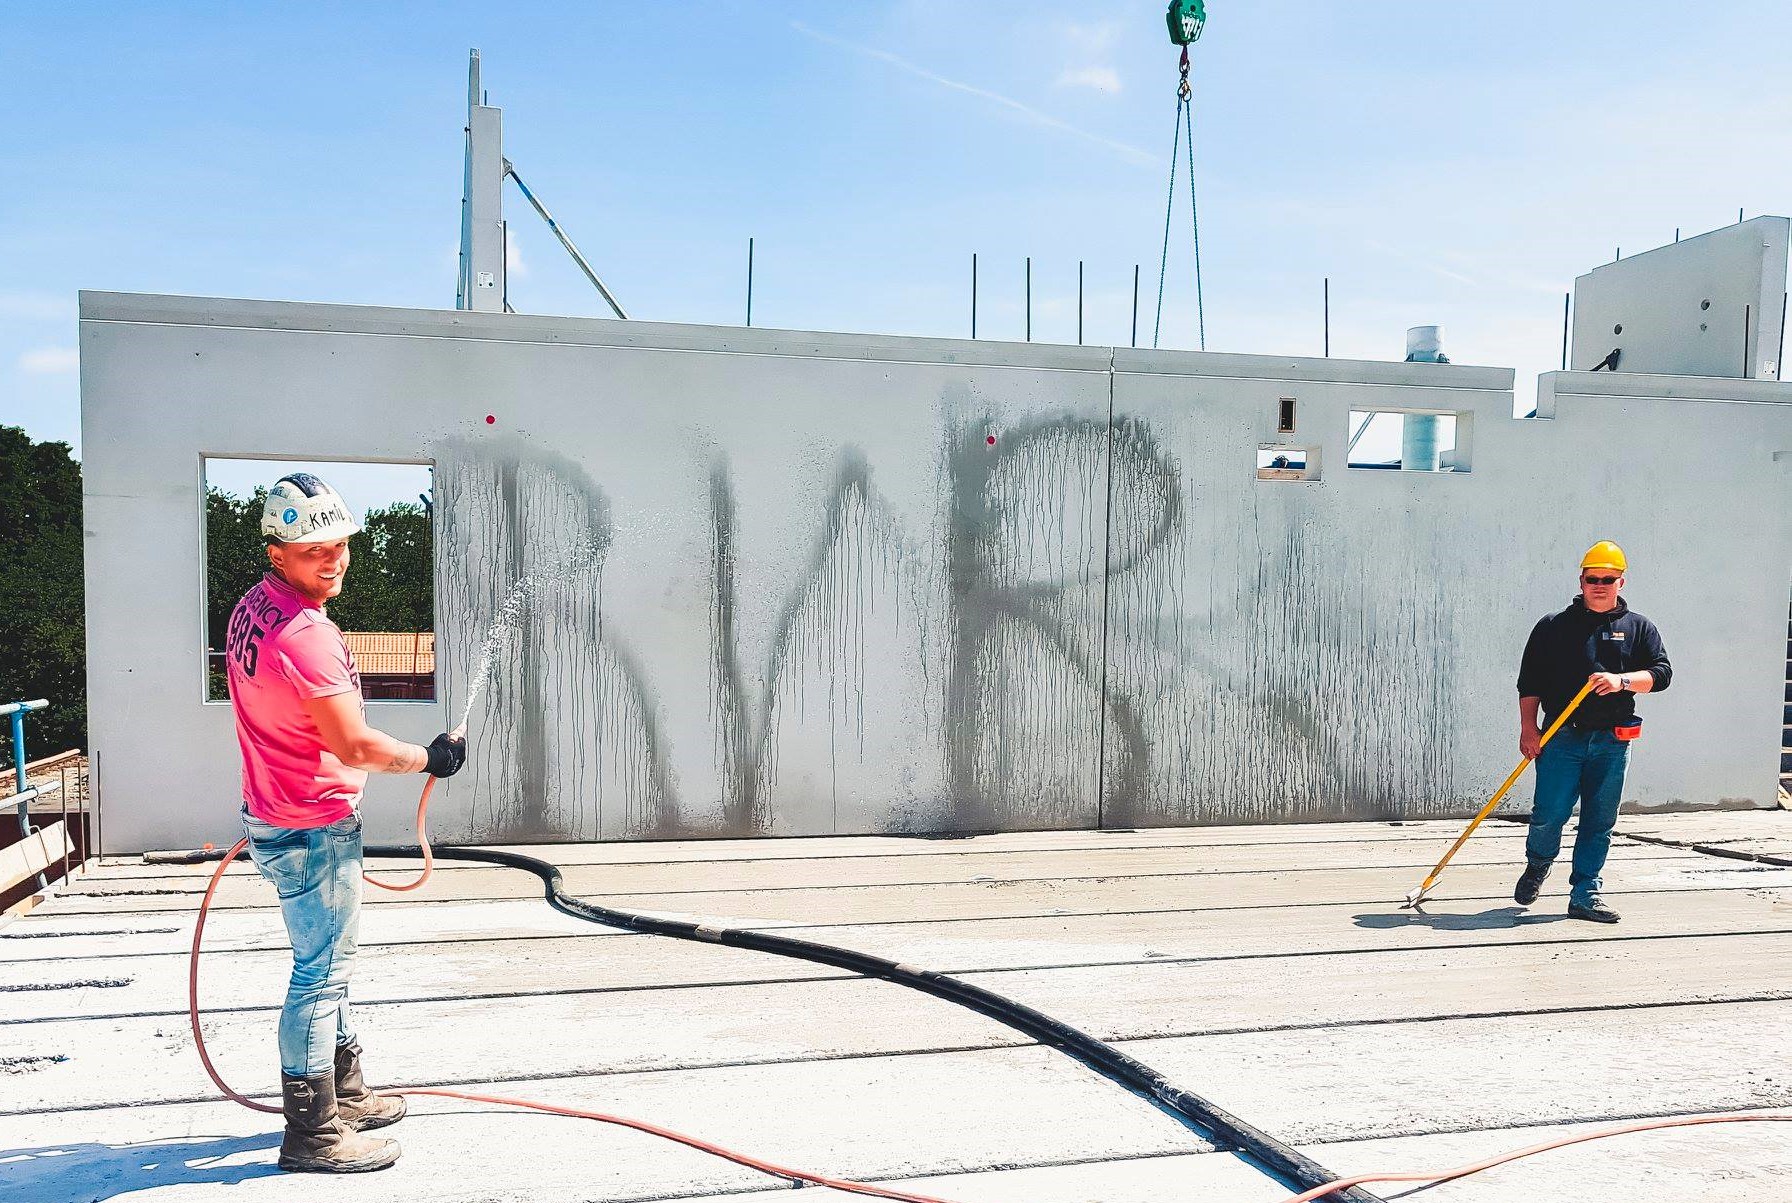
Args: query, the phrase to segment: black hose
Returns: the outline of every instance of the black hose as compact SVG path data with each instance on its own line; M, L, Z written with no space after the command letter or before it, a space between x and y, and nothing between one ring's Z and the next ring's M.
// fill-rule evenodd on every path
M550 906L575 918L637 932L717 944L819 963L905 986L966 1007L1058 1049L1233 1149L1296 1191L1305 1191L1340 1177L1303 1154L1198 1095L1170 1082L1164 1075L1109 1044L1051 1016L1002 995L951 976L845 948L759 931L719 927L610 908L565 893L561 869L549 862L518 853L482 848L431 848L435 859L478 862L525 870L540 878ZM366 846L365 857L416 858L422 854L418 846ZM1325 1197L1350 1203L1384 1203L1379 1197L1355 1186Z

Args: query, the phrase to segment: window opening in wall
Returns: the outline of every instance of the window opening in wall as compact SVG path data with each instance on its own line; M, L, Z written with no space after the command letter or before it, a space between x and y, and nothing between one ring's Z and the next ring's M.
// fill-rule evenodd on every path
M326 604L328 615L342 630L360 676L363 694L369 701L432 701L436 698L433 530L433 469L431 465L206 457L203 461L205 588L204 616L205 700L228 702L226 656L227 630L234 605L271 568L260 526L263 503L271 486L289 473L304 472L322 479L339 492L363 530L349 539L350 564L340 595Z
M1280 397L1279 404L1278 433L1292 433L1296 430L1295 421L1295 397Z
M1346 464L1349 468L1419 471L1468 471L1467 456L1460 454L1458 435L1459 422L1457 413L1414 413L1405 411L1353 410L1349 413L1349 439Z
M1311 481L1319 479L1319 448L1286 445L1264 444L1258 448L1256 463L1256 477L1261 480Z

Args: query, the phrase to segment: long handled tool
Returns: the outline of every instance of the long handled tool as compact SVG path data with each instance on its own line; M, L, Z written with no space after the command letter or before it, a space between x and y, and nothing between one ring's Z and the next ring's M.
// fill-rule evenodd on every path
M1401 909L1418 909L1451 860L1476 829L1496 808L1532 761L1528 757L1521 760L1488 802L1482 808L1419 886L1406 895ZM1548 743L1593 688L1590 678L1541 736L1539 750Z

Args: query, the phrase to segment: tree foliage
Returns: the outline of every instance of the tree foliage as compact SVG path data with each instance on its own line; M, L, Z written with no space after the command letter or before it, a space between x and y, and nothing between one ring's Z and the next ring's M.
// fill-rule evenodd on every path
M0 701L47 698L52 706L26 719L27 754L33 758L85 745L86 722L81 470L66 442L36 442L19 427L0 426ZM9 723L0 741L10 755Z
M350 538L350 565L342 594L328 605L331 619L345 631L427 632L433 630L433 551L430 518L421 504L400 502L367 511L361 532ZM260 579L269 565L259 521L267 490L258 488L246 499L212 488L207 492L207 628L210 647L222 650L230 613L239 599Z
M52 706L27 717L27 752L32 758L86 745L86 687L81 469L66 442L35 442L22 428L0 425L0 702L46 697ZM433 550L429 514L417 503L397 503L367 511L362 532L351 539L351 567L343 595L330 605L331 617L345 630L409 632L433 630ZM210 488L206 497L207 630L209 646L222 649L230 611L269 566L259 522L266 490L242 498ZM0 721L0 747L10 759L10 724Z

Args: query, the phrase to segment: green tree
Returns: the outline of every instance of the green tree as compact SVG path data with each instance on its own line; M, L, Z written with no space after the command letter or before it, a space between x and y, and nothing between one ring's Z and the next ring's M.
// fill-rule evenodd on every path
M430 519L421 504L400 502L367 511L363 521L363 531L350 539L351 563L343 594L330 604L331 617L343 630L364 631L415 632L433 630L433 549Z
M82 491L79 465L66 442L36 442L19 427L0 426L0 701L48 698L52 707L27 717L27 753L34 758L85 745L86 734ZM11 757L9 723L0 741Z
M267 489L258 487L247 500L209 486L206 498L207 627L209 651L223 652L230 614L241 597L260 580L268 565L264 538L260 532L260 520Z
M366 512L362 531L350 539L351 563L343 594L329 605L330 618L345 631L424 632L433 630L433 549L430 517L421 504L401 502ZM219 700L228 697L222 655L230 614L241 597L260 580L269 565L259 521L267 490L259 488L247 499L210 487L206 499L207 616L209 697Z

